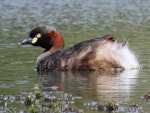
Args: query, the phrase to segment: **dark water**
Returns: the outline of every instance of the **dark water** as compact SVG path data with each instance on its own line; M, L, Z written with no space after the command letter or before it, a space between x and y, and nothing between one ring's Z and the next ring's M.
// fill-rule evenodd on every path
M141 96L150 91L149 87L150 85L150 56L150 51L149 47L150 43L150 1L148 0L103 0L77 0L43 0L2 0L0 4L0 64L1 62L0 70L0 92L1 96L8 95L19 95L23 92L34 92L37 85L43 88L53 86L58 86L60 90L64 91L70 94L83 97L80 103L81 108L85 102L94 101L104 104L111 100L116 100L128 106L134 103L140 103L143 107L143 112L148 113L150 110L149 103L144 101ZM81 41L92 38L109 34L114 35L118 40L122 41L128 39L131 47L136 53L143 68L142 70L128 70L117 74L113 74L98 72L92 72L86 71L46 73L37 74L34 69L35 60L38 55L42 52L42 48L27 46L23 47L16 44L27 36L31 28L41 24L55 26L62 34L65 41L65 49ZM7 105L4 102L0 101L0 110L6 108L26 109L26 105L22 104L11 103ZM95 112L86 110L86 112Z

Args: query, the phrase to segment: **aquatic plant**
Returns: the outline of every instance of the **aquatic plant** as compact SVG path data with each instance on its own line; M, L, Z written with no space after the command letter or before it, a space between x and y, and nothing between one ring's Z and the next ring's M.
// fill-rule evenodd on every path
M122 101L113 100L109 101L104 104L103 102L103 104L97 101L88 101L84 102L84 98L79 96L74 96L71 94L69 94L64 91L59 91L57 86L46 87L43 91L38 87L40 86L36 86L34 92L23 92L19 95L0 95L0 106L4 106L2 107L0 107L0 112L7 113L51 113L80 113L87 112L88 109L88 112L109 112L114 113L112 112L134 113L142 113L143 107L139 103L135 102L134 102L130 105L131 104L120 102ZM141 97L147 101L149 101L150 97L149 99L150 92L146 94ZM25 108L23 107L19 109L11 106L12 104L21 105L19 104L26 106ZM82 105L77 106L77 100L79 100L81 104L83 103L84 107ZM82 108L78 107L81 106L84 108Z
M145 101L146 99L146 102L150 102L150 92L148 92L148 93L143 95L142 97Z
M117 111L119 106L119 103L117 101L113 100L109 102L107 103L109 104L102 105L97 102L93 101L85 102L84 104L86 107L87 105L89 109L93 111L95 110L98 111Z

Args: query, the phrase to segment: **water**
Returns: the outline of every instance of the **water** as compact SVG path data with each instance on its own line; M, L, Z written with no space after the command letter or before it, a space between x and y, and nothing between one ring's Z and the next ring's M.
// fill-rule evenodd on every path
M19 95L25 92L34 92L37 85L42 89L52 86L58 86L60 91L64 91L69 94L82 97L78 105L87 112L91 112L84 104L85 102L94 101L98 102L102 104L112 100L116 100L126 106L130 106L134 102L142 104L144 113L149 112L149 104L142 99L141 96L149 92L150 81L149 77L150 73L150 65L149 55L150 51L149 47L150 35L150 0L127 0L123 1L115 0L85 0L76 1L72 0L44 0L46 1L38 0L2 0L0 6L0 55L0 94L3 95ZM93 38L109 34L113 35L120 41L127 39L129 40L130 46L136 53L143 68L141 71L135 70L131 70L116 74L97 72L82 71L70 72L43 73L37 74L34 70L35 58L42 52L42 49L37 47L27 46L22 47L16 44L26 37L32 28L40 24L55 26L63 35L65 42L65 48L71 47L73 45L84 40ZM26 109L25 104L11 103L10 101L8 105L6 105L0 100L0 108L5 107L20 109ZM123 112L127 112L124 109Z

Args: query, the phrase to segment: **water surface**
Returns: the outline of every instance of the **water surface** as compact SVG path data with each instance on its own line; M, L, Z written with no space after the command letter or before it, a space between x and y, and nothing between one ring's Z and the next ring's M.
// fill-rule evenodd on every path
M149 104L144 101L141 96L149 92L150 80L150 65L149 55L150 51L149 47L150 37L150 0L127 0L123 1L115 0L85 0L76 1L72 0L44 0L46 1L38 0L2 0L0 6L0 29L1 27L0 36L0 64L1 62L0 71L0 95L19 95L23 92L34 92L35 88L37 84L42 88L53 86L58 86L60 90L64 91L70 94L83 97L80 103L83 108L84 102L95 101L103 104L111 100L116 100L123 103L127 106L134 102L141 103L143 107L143 111L149 113ZM65 49L81 41L109 34L113 35L120 41L129 40L130 46L136 53L143 68L141 71L137 70L128 70L121 73L114 74L98 72L81 71L69 72L44 73L37 74L34 67L36 57L42 52L41 48L29 46L20 46L16 44L27 36L31 29L38 25L44 25L55 26L63 35L65 42ZM19 109L27 109L24 104L17 105L12 103L8 105L6 105L0 100L1 109L4 107L11 107ZM85 112L91 112L90 110Z

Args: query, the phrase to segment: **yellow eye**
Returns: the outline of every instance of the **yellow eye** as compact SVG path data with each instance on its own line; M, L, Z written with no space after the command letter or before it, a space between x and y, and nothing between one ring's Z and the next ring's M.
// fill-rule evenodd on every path
M36 37L32 39L32 44L35 44L37 42L38 38L36 38Z
M42 37L41 36L41 34L39 33L35 36L38 38Z

